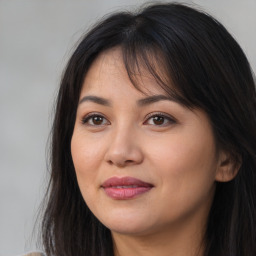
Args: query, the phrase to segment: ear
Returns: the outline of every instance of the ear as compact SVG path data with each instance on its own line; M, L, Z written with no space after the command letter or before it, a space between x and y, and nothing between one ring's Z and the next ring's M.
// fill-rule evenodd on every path
M218 165L216 172L215 180L221 182L226 182L230 181L236 177L241 166L242 161L240 156L235 158L236 157L231 156L231 154L227 153L222 151L221 153L220 151Z

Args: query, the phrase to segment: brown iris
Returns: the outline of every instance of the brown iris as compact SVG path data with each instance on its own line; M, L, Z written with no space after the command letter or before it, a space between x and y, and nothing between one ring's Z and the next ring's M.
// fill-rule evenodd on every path
M96 125L101 125L103 122L103 117L99 116L93 116L92 119L93 124Z
M162 125L164 122L164 120L165 118L161 116L154 116L153 119L154 124L158 125Z

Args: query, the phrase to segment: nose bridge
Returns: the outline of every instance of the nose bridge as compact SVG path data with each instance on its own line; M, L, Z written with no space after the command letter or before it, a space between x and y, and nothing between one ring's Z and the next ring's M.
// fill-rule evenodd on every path
M111 139L108 149L106 153L106 160L110 163L115 165L122 166L141 163L143 159L143 155L142 153L141 146L138 140L138 129L135 125L131 124L129 126L126 122L121 122L112 130Z
M124 122L120 122L116 127L113 133L113 142L117 143L117 144L125 142L133 142L131 139L132 137L136 137L136 127L132 124L128 124L127 122L123 121ZM127 145L128 147L128 144Z

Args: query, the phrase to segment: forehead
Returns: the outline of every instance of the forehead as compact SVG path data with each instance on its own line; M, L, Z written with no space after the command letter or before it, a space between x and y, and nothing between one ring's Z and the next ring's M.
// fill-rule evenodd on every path
M100 54L94 61L90 67L85 77L81 93L85 92L94 91L100 91L105 89L110 86L116 90L122 85L120 83L128 84L142 94L147 95L152 95L161 93L166 95L165 91L161 87L158 80L154 76L148 69L147 65L141 60L135 60L129 63L128 71L124 62L123 53L121 47L117 47L105 51ZM151 68L154 68L154 71L162 81L166 84L171 84L167 80L166 76L163 72L163 66L160 62L157 62L156 58L152 58L150 64Z

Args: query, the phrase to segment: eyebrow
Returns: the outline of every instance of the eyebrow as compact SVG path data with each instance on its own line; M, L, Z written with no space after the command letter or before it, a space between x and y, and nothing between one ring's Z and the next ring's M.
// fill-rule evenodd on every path
M91 96L86 96L82 98L79 102L79 104L84 103L82 102L87 102L87 101L96 103L102 105L107 106L111 106L110 101L101 97L90 95Z
M179 102L176 98L163 95L154 95L152 96L151 96L141 99L138 100L137 103L138 106L144 106L148 105L161 101L165 100L172 101L179 103ZM79 102L79 104L86 102L93 102L97 104L106 106L110 106L112 105L110 101L104 98L92 95L90 95L82 98Z
M153 104L153 103L165 100L177 102L179 101L173 97L162 95L154 95L152 96L151 96L138 100L137 103L139 106L143 106Z

